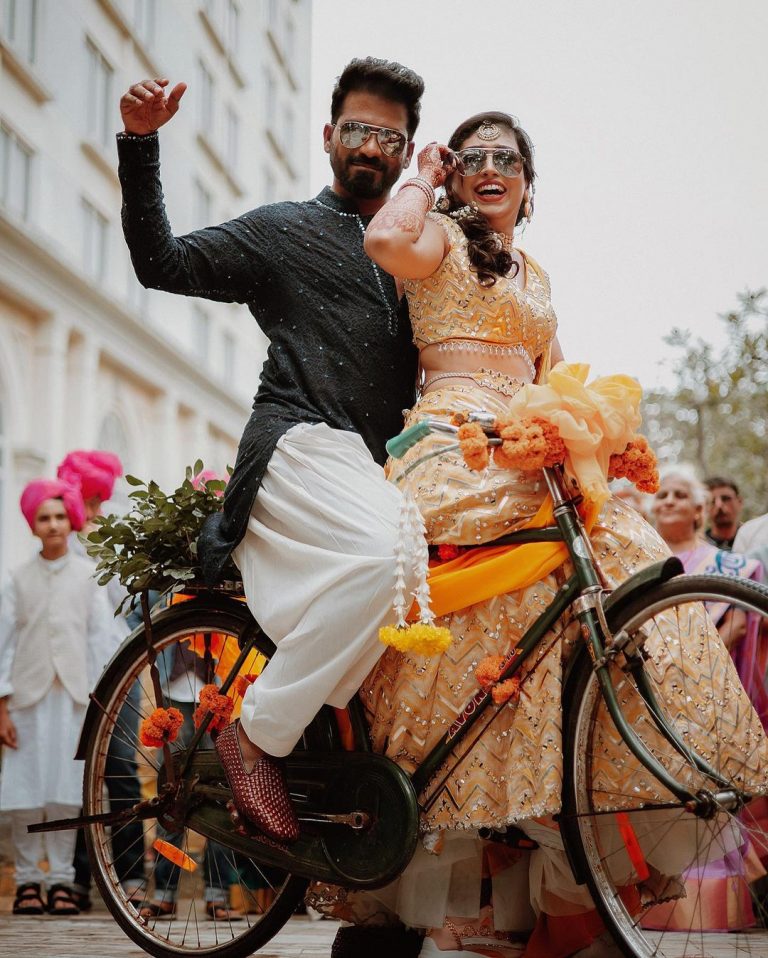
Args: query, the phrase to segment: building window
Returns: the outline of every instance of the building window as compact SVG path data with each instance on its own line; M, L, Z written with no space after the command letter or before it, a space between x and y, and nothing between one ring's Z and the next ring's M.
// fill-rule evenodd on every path
M239 142L240 131L239 130L239 118L233 107L228 106L226 113L226 157L228 165L232 171L236 171L238 164Z
M284 26L283 47L285 59L290 69L294 67L295 45L295 28L291 17L286 13L284 21Z
M137 36L146 46L150 46L154 38L156 30L156 22L157 0L134 0L133 28Z
M194 205L195 228L202 228L210 225L212 220L212 198L211 194L197 178L194 182L194 196L195 200Z
M283 142L282 145L284 152L290 163L293 159L294 137L295 124L293 110L286 104L284 111Z
M264 175L264 202L268 204L276 202L277 198L277 190L275 177L271 171L272 170L266 169Z
M276 39L279 21L279 0L268 0L268 26Z
M108 258L109 222L88 200L82 199L83 211L83 267L88 276L101 283L106 277Z
M225 42L230 56L235 57L238 55L239 43L240 21L240 12L235 0L226 0L225 13Z
M211 73L202 61L199 61L200 91L199 110L200 110L199 117L200 127L202 131L210 134L213 126L214 114L214 81Z
M99 49L91 40L86 40L88 67L88 96L84 98L87 105L87 114L88 136L101 146L106 147L111 140L112 133L114 104L112 98L113 71L111 66Z
M29 63L35 63L39 20L39 0L0 0L2 4L2 23L0 28L3 36L14 48L19 55Z
M97 442L97 448L103 450L111 452L118 456L126 472L130 473L135 466L131 465L133 459L130 443L122 421L116 413L113 411L108 413L103 420L98 431ZM119 506L121 512L127 512L132 503L128 496L129 488L124 478L120 477L115 483L110 501L115 507Z
M273 135L276 135L274 130L276 115L276 85L274 77L269 69L265 69L265 117L267 127L272 130Z
M210 336L211 324L210 317L204 308L197 304L193 304L193 331L192 342L193 350L195 355L202 365L208 365L210 347Z
M222 365L223 377L227 383L232 383L235 376L236 350L235 338L230 332L224 331L222 339Z
M5 124L0 121L0 205L24 220L28 219L30 210L31 175L33 151L21 141L14 131Z

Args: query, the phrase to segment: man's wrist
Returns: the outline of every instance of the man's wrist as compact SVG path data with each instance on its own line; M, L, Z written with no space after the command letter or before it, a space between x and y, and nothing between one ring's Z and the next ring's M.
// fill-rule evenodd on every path
M159 131L152 131L148 133L142 134L126 130L117 133L116 135L118 140L147 140L154 137L157 137Z

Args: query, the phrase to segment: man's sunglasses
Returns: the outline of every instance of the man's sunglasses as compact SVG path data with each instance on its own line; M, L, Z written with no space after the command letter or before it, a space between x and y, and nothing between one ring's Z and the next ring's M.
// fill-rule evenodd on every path
M483 169L486 163L486 155L491 154L494 168L501 176L508 178L518 177L524 170L524 160L521 154L510 148L472 147L456 152L455 156L462 162L457 171L463 176L475 175Z
M396 156L402 153L407 143L407 136L398 130L376 126L355 121L348 121L338 125L340 141L347 149L356 149L362 146L375 133L381 151L388 156Z

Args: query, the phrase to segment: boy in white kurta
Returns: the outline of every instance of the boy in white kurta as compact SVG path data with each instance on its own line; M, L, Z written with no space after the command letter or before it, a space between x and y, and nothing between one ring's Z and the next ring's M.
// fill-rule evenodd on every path
M83 768L73 759L91 688L116 645L111 612L104 592L93 577L93 563L68 552L67 535L81 528L85 519L80 491L59 480L34 480L23 491L20 505L33 533L41 539L41 552L13 572L0 600L0 742L3 746L0 782L0 808L11 820L17 889L14 914L42 914L43 908L41 885L45 877L49 912L70 915L77 912L69 890L74 877L72 863L76 832L71 830L28 835L27 826L37 821L77 816L81 802ZM42 858L49 860L47 876L38 865Z

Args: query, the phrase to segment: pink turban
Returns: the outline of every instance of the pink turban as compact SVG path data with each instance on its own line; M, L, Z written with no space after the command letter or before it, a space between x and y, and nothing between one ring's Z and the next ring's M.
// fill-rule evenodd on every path
M29 483L23 491L20 500L21 511L33 532L35 519L40 506L49 499L61 499L70 521L73 531L80 531L86 520L83 499L79 488L61 480L36 479Z
M204 488L208 481L222 481L227 483L229 479L228 475L221 476L214 470L203 470L192 478L192 484L194 488L199 490ZM218 491L214 494L221 497L224 492Z
M123 474L123 468L120 459L112 453L96 450L76 450L68 454L58 467L57 477L73 485L79 485L84 500L96 498L103 502L111 498L114 486L115 479Z

